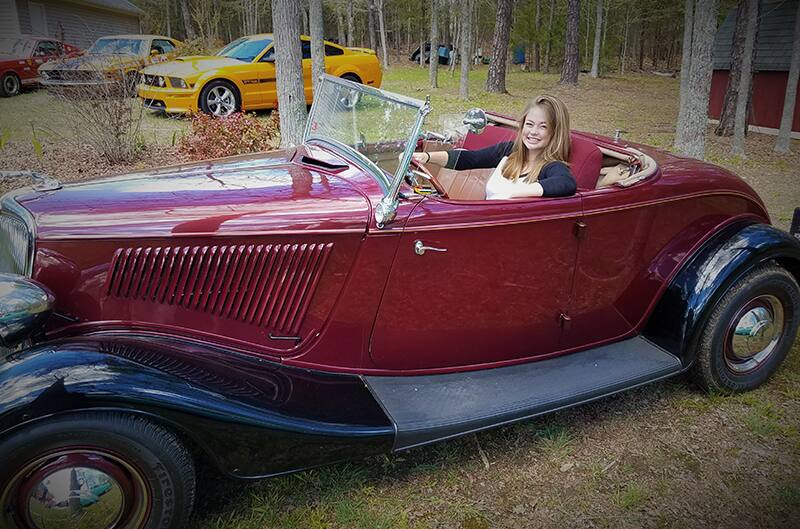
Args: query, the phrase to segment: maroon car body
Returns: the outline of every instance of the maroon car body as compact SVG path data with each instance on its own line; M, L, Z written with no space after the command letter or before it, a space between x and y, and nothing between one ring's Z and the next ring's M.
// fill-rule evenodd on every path
M79 54L81 49L71 45L65 44L58 40L44 37L20 36L20 37L0 39L0 95L7 97L17 95L22 87L38 84L40 80L38 70L41 65L49 61Z
M120 529L148 513L174 528L191 509L194 477L187 445L205 452L225 474L245 478L270 476L355 456L408 448L567 407L710 364L720 382L746 389L762 383L782 360L794 339L800 318L800 242L772 226L763 202L743 180L720 167L587 133L573 132L571 164L579 189L573 197L485 200L465 188L475 175L404 172L413 147L403 147L398 180L381 180L369 157L312 134L325 125L312 110L305 144L297 148L183 165L65 186L48 182L4 197L0 229L11 251L0 279L0 307L9 314L2 345L15 348L0 371L0 455L18 463L0 473L0 497L8 524L31 529L32 494L46 477L72 469L91 472L135 498L138 485L164 468L177 487L150 490L150 503L112 506ZM494 145L514 135L513 121L492 115L482 134L468 133L461 146L471 149ZM597 187L601 168L623 163L631 177L615 186ZM325 81L367 97L382 92L337 79ZM360 102L337 94L328 103L346 113ZM363 146L381 163L398 158ZM174 511L157 502L166 493L177 500ZM416 138L428 105L419 105L420 118L410 138ZM394 95L396 104L417 107ZM327 104L322 92L314 107ZM53 308L46 325L40 317Z

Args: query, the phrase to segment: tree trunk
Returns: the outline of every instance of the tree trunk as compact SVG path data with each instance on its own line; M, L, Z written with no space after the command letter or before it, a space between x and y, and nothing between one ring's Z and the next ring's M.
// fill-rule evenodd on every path
M429 80L431 88L438 88L438 55L439 41L438 18L438 7L437 0L431 0L430 6L431 12L430 42L431 48L431 59L429 65Z
M353 2L348 0L347 5L347 46L350 47L354 45L354 23Z
M384 0L376 0L377 12L379 29L382 61L384 70L389 68L388 61L387 36L384 15Z
M588 63L589 40L590 30L590 26L591 18L589 14L591 4L590 0L584 4L587 12L585 17L586 23L585 37L584 50L583 48L584 53L583 62L584 64Z
M645 33L645 24L644 20L640 20L639 27L638 52L638 70L643 71L644 57L645 43L644 39ZM686 4L691 3L693 7L693 0L686 0Z
M712 65L712 51L718 12L718 0L702 0L695 5L692 36L691 59L683 119L676 131L675 149L684 155L700 159L704 158L708 106L711 83Z
M374 0L367 0L367 28L369 44L370 49L377 51L377 45L375 36L374 9Z
M551 50L552 45L553 23L555 7L555 0L550 0L550 8L548 18L548 33L545 52L544 65L544 72L548 74L550 70Z
M455 77L455 68L459 51L461 48L462 33L461 30L461 24L457 24L455 28L453 42L453 47L450 54L449 69L451 73L451 77Z
M300 5L294 0L272 0L272 9L274 30L276 82L280 122L281 146L285 148L301 144L307 115L303 78L301 45L298 36L300 32Z
M579 0L568 0L568 5L567 24L565 38L565 51L560 84L578 85L579 59L579 30L580 4Z
M752 78L753 51L755 47L756 31L758 23L758 0L745 0L747 17L746 33L740 77L739 90L737 95L734 124L734 140L732 146L733 155L745 156L744 143L747 128L748 114L747 110Z
M748 20L747 15L746 0L740 0L737 10L737 19L732 41L731 58L728 81L721 111L719 123L715 129L715 134L721 136L732 136L734 132L735 114L736 104L742 80L742 66L744 59L744 50L746 38ZM755 47L753 47L750 60L752 65L755 59ZM758 38L758 26L756 26L755 40Z
M800 4L798 4L798 9L795 15L795 20L793 44L793 48L784 100L781 122L776 143L774 150L779 153L786 154L790 152L791 135L793 119L796 101L798 79L800 72Z
M344 18L344 14L342 12L342 6L337 4L336 6L337 26L337 37L339 45L346 45L347 42L346 37Z
M465 100L469 98L469 73L471 60L472 46L472 32L473 0L464 0L462 3L462 12L461 19L462 23L460 33L460 51L461 65L460 88L460 97Z
M487 92L498 93L507 93L505 84L512 16L513 0L498 0L494 33L492 41L492 45L491 58L488 73L486 88Z
M541 0L536 0L535 23L536 40L533 47L533 71L541 71L541 46L540 41L541 19Z
M324 33L324 22L322 0L310 0L309 9L309 17L311 44L313 93L316 94L320 83L320 78L325 72Z
M686 100L688 93L689 79L692 54L692 40L694 21L694 0L685 0L684 5L684 27L682 48L681 71L679 110L677 121L677 130L683 129L685 125L685 111L687 107Z
M628 5L626 12L625 24L624 31L624 35L620 65L620 75L624 75L628 41L629 24L631 7Z
M603 0L597 0L596 13L596 22L593 53L590 77L597 78L599 75L599 70L600 50L603 21Z
M191 16L188 0L181 0L181 9L184 26L185 31L187 40L192 40L196 38L196 34L192 25Z

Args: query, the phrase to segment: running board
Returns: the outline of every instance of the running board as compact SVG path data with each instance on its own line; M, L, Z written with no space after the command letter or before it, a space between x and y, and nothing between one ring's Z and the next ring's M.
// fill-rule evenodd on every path
M532 417L590 401L679 373L682 367L678 358L640 336L628 340L580 352L518 365L475 371L436 375L410 376L365 376L364 380L395 424L397 433L393 450L401 450Z

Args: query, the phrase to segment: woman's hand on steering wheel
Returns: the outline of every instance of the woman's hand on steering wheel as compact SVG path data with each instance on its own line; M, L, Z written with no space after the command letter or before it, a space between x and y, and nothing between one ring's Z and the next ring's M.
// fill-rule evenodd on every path
M430 160L430 154L426 152L414 152L412 155L412 161L418 165L427 164Z

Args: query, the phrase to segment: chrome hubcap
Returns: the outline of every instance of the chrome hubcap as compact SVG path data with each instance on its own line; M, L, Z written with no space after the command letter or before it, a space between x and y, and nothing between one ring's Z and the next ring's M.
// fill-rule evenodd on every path
M216 116L227 116L233 113L236 108L236 102L234 93L229 89L223 86L217 86L210 90L206 100L207 106L210 112Z
M78 449L44 456L22 467L5 489L0 492L0 504L7 513L15 513L12 525L28 529L139 529L145 521L149 510L149 488L140 474L126 462L111 454ZM0 526L9 519L0 514Z
M71 467L61 469L38 478L28 494L27 503L28 517L36 529L48 529L73 525L80 526L80 520L91 518L96 529L111 529L119 522L123 512L124 503L121 486L113 477L98 469L82 467Z
M744 307L733 320L732 331L727 342L726 363L731 370L737 373L742 373L750 371L756 368L768 358L776 348L782 334L784 323L784 315L783 304L773 295L763 295L753 300Z

